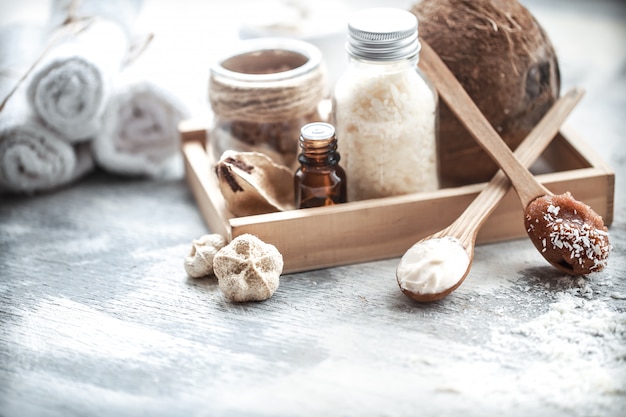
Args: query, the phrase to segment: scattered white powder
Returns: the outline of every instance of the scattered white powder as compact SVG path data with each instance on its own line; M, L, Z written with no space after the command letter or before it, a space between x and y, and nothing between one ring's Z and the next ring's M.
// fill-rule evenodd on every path
M450 237L432 238L419 242L411 247L402 257L396 273L401 288L415 294L437 294L452 288L465 275L470 262L469 257L464 248L456 238Z
M492 346L495 350L510 351L512 347L529 355L528 362L522 360L506 366L520 367L516 389L521 397L530 393L539 394L545 403L570 411L575 415L601 415L604 408L609 409L616 396L626 392L626 373L622 364L626 359L626 313L613 311L603 301L591 299L592 290L583 284L583 287L559 293L547 312L532 320L511 329L495 331L492 335ZM592 407L589 398L596 398Z
M348 71L338 83L335 92L335 121L342 164L347 174L349 200L358 200L434 190L438 187L436 160L436 99L427 83L411 68L407 69L406 62L392 65L386 72L373 75L373 71L363 70Z

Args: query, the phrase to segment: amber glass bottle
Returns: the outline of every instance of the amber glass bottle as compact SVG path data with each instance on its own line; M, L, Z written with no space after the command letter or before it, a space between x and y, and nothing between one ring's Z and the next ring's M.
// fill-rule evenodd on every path
M317 207L343 203L347 201L346 174L339 164L340 156L337 150L337 141L334 127L328 123L316 122L307 124L301 129L299 141L301 152L298 157L300 165L294 176L296 207L301 208Z

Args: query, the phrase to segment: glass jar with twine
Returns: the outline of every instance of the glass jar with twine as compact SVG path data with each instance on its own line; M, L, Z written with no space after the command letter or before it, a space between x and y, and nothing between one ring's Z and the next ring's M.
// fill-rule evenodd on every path
M300 40L276 38L260 38L241 42L240 48L220 60L211 68L209 82L209 100L213 114L213 121L208 136L208 148L212 151L214 160L218 158L227 150L263 152L277 163L293 168L297 162L299 128L310 122L323 121L319 107L327 93L326 76L322 62L322 55L318 48L311 44Z

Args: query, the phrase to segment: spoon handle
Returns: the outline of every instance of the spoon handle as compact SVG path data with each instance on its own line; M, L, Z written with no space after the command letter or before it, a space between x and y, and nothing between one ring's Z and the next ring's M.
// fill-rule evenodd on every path
M524 208L538 196L550 194L517 159L464 89L460 83L437 54L425 41L421 38L420 66L426 75L434 84L441 97L445 100L449 107L480 145L499 166L509 178L516 190Z
M514 155L524 167L529 166L536 160L558 132L564 121L584 95L584 90L580 88L575 88L570 90L558 99L540 121L517 148ZM510 181L500 169L487 185L472 202L455 222L451 224L448 230L464 242L473 242L478 231L484 222L495 209L510 187Z

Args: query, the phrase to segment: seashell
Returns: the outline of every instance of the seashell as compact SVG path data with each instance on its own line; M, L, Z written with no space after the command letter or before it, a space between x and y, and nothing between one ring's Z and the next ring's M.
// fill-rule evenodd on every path
M234 302L262 301L271 297L279 286L279 279L283 269L283 256L274 245L264 242L252 234L243 234L234 239L214 256L214 272L218 280L219 287L225 297Z
M189 276L193 278L198 278L211 275L213 274L213 260L216 253L227 244L224 238L218 234L208 234L192 241L192 247L188 256L185 257L184 262L185 269Z

